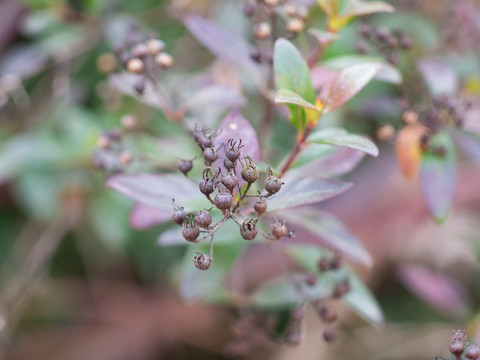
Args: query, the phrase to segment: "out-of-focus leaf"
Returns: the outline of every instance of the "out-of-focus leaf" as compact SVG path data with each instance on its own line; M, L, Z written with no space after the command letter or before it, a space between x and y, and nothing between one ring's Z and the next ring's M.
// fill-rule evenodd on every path
M344 192L352 187L352 183L329 180L314 174L301 174L297 173L291 174L287 173L282 179L284 184L279 192L268 201L268 211L272 211L292 207L314 203L322 201Z
M423 135L424 135L426 130L424 126L419 124L413 124L405 127L399 132L395 146L397 161L401 171L407 179L411 179L417 176L422 160L422 152L420 143Z
M340 71L346 68L357 64L370 63L377 63L382 65L378 72L375 74L374 78L378 80L395 84L400 84L402 81L402 76L398 69L379 57L367 55L362 55L356 54L354 55L350 55L338 56L323 62L321 68L325 68L333 70ZM312 70L312 79L314 83L322 80L314 77L316 70Z
M256 83L260 88L264 88L265 86L262 74L258 67L251 59L248 45L244 41L213 23L197 15L190 15L184 18L184 24L188 29L197 39L201 43L211 51L212 53L228 62L235 64L246 72Z
M424 59L419 62L418 68L424 79L432 95L437 96L443 94L452 95L457 93L459 82L457 75L452 67L444 61L440 59Z
M215 167L223 167L223 159L225 155L225 150L222 144L226 144L228 140L233 138L238 143L240 139L244 145L241 149L241 157L249 155L255 162L259 160L260 152L259 144L255 129L250 124L248 120L244 118L238 110L232 110L225 118L220 125L217 136L215 139L215 147L220 148L219 153L219 158L215 163ZM238 162L235 173L240 174L242 165ZM240 178L239 182L242 187L244 183Z
M308 66L301 54L295 46L286 39L281 38L275 42L274 51L274 68L276 85L277 89L284 89L289 90L297 94L307 102L311 104L316 104L316 96L314 91ZM306 115L304 110L297 105L290 104L288 106L290 110L292 124L300 131L306 126Z
M103 31L104 35L110 46L114 49L125 44L125 40L126 40L129 32L131 32L131 26L135 23L135 19L133 17L124 15L120 15L109 17L105 19Z
M363 64L353 65L341 71L331 84L327 98L324 99L325 107L324 111L325 113L333 111L357 94L362 88L370 82L370 81L380 69L382 65L377 63L365 63Z
M433 271L421 265L403 265L398 270L398 275L403 284L416 295L430 306L449 316L458 316L465 315L468 308L465 290L460 283L455 280L448 275Z
M464 120L462 126L464 129L475 134L480 135L480 107L477 106L469 110L465 113Z
M340 15L344 17L349 16L360 16L372 14L377 13L382 13L386 12L389 13L394 12L394 7L387 3L379 1L373 1L351 0L346 0L344 6L341 8Z
M152 83L141 75L134 74L126 72L109 75L109 82L111 86L121 93L131 96L143 103L155 108L163 110L168 109L167 103L164 97L154 89ZM139 83L140 82L145 83L145 89L141 95L135 91L135 84Z
M341 146L345 146L354 149L362 151L375 157L379 156L378 155L378 149L376 145L370 140L365 137L357 135L345 133L346 134L331 134L328 129L320 130L314 132L309 136L308 141L321 144L327 144Z
M312 28L307 30L307 32L313 36L319 43L323 45L331 42L340 38L338 34L323 30Z
M365 319L375 324L380 325L384 323L384 318L380 307L377 301L369 289L357 275L347 265L343 265L341 269L323 274L319 275L318 281L324 283L324 287L327 283L331 288L334 282L343 280L348 278L351 289L346 295L342 297L342 301L354 311ZM324 252L321 248L305 245L292 245L286 246L286 250L307 272L316 273L318 261Z
M169 220L171 215L172 210L164 209L160 209L156 207L149 206L141 203L137 203L134 207L131 212L130 217L130 223L132 227L139 230L148 228L165 222Z
M117 191L130 198L140 203L163 210L168 211L172 211L172 199L174 198L179 205L184 206L189 210L187 206L190 201L202 198L203 196L198 189L198 184L194 181L182 175L164 174L152 174L141 173L137 174L124 174L114 175L107 179L106 186Z
M48 57L44 50L34 45L26 45L24 46L18 46L7 52L6 52L0 65L0 75L4 76L8 74L17 76L21 79L25 79L38 73L46 67Z
M307 124L315 124L318 120L320 116L320 112L318 108L314 105L308 102L299 95L292 91L284 89L277 90L277 93L275 99L275 103L288 104L293 105L297 105L301 107L305 113L305 120Z
M180 277L178 280L180 294L184 300L191 301L199 300L213 302L229 302L231 299L228 289L228 284L225 284L225 278L235 261L247 245L245 241L238 241L224 245L216 245L214 249L213 260L210 269L203 271L197 269L194 264L193 259L197 252L206 254L210 253L208 244L190 245L188 250L184 258L180 272Z
M373 261L370 255L363 245L360 240L355 237L336 217L328 213L317 209L307 208L295 212L289 211L282 211L280 214L281 218L285 218L288 222L304 229L316 239L318 239L318 245L327 247L337 251L343 255L360 264L370 266Z
M454 140L458 147L460 147L470 160L477 165L480 166L480 137L477 135L464 132L464 131L457 130L451 133Z
M242 107L245 103L245 98L234 88L223 85L215 84L201 88L192 95L182 104L181 108L184 110L200 110L212 104L222 105L228 108L235 107Z
M361 151L355 150L350 148L311 143L303 150L289 171L289 174L298 173L308 174L312 173L317 174L326 178L334 177L343 175L353 170L364 157L366 155Z
M422 187L422 191L430 211L436 222L441 223L445 221L449 212L454 195L456 182L456 154L455 147L449 136L445 133L440 133L431 138L430 143L430 148L443 147L446 151L445 155L441 156L437 155L433 152L428 152L424 154L421 165L420 176Z

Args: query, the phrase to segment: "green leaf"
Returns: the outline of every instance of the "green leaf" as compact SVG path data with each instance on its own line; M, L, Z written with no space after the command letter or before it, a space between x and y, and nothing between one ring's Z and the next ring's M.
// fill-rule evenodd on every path
M345 133L332 134L331 129L326 129L322 130L316 131L309 136L308 141L319 144L326 144L339 146L343 146L362 151L377 158L379 151L377 146L370 140L365 137L357 135Z
M334 79L330 87L325 103L326 103L324 113L331 112L339 107L355 95L364 87L365 87L378 72L382 66L382 64L376 63L365 63L363 64L359 64L348 67L341 71Z
M281 89L277 91L275 99L275 103L281 103L286 104L297 105L303 108L306 118L306 123L316 123L320 116L320 111L312 104L308 102L295 92L285 89Z
M308 103L313 104L316 102L316 95L312 83L310 72L306 62L296 47L286 39L281 38L275 42L274 53L274 68L276 85L277 89L284 89L289 90L297 94ZM291 121L294 126L300 130L304 128L306 123L306 115L304 109L294 104L290 104L289 107L291 114Z
M425 153L423 156L420 173L420 178L424 197L430 211L436 222L441 223L445 221L448 215L454 196L456 181L456 154L455 147L450 137L445 133L439 133L431 138L430 143L430 147L432 151ZM442 156L435 154L435 150L441 147L445 148L445 154Z

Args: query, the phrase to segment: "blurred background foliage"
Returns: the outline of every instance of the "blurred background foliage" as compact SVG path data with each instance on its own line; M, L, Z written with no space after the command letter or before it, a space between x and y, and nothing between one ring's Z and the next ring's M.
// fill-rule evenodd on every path
M222 350L229 337L231 311L203 304L182 305L167 281L168 270L177 266L185 249L177 247L159 247L155 239L166 226L134 231L128 223L132 201L104 187L104 175L94 168L91 159L99 134L118 125L123 114L136 114L143 131L166 140L164 149L174 152L187 144L176 126L168 122L163 114L113 90L106 81L105 54L111 53L132 21L160 36L176 59L174 82L188 88L184 82L212 61L213 57L194 40L179 20L185 13L199 13L241 36L252 37L250 26L240 11L240 1L189 0L161 1L77 0L4 0L0 4L0 348L3 359L98 359L223 358ZM309 330L300 349L272 343L257 351L252 358L288 359L294 357L310 358L423 359L446 354L451 327L469 328L472 338L477 334L480 279L478 260L480 253L479 191L480 171L462 160L454 211L448 222L440 227L432 223L421 198L418 185L403 181L396 166L391 144L382 144L379 159L365 161L349 178L357 185L353 190L321 205L345 221L376 259L373 270L363 272L383 308L387 324L381 331L346 312L342 315L341 338L335 347L320 344L313 320L306 323ZM398 66L413 95L418 90L415 83L416 62L425 57L439 56L448 61L460 77L464 90L480 95L479 28L480 14L476 12L476 29L463 29L462 14L450 11L455 4L469 1L392 1L397 13L370 16L369 23L402 29L416 41L412 50L400 57ZM370 84L346 106L322 119L325 125L342 125L351 131L373 136L379 124L389 123L397 127L402 123L395 85L376 81ZM326 51L321 61L354 53L359 39L357 22L352 22L341 33L342 38ZM275 158L279 160L294 140L288 137L290 125L278 118L275 127ZM321 28L326 18L318 7L312 10L309 23ZM243 113L255 126L259 104L254 100ZM153 151L167 167L175 167L175 156ZM300 48L307 40L299 39Z

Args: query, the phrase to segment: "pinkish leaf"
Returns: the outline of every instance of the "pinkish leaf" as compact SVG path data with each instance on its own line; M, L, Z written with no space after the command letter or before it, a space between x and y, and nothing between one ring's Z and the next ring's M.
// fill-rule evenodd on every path
M162 210L167 211L172 211L172 198L180 205L184 206L189 202L193 200L203 198L203 196L198 189L198 184L194 181L182 175L166 174L154 174L141 173L137 174L121 174L112 176L107 179L106 186L142 204Z
M459 316L464 315L467 309L467 301L465 292L461 284L452 278L445 274L433 271L421 265L404 265L398 269L398 276L405 286L430 306L447 315Z
M181 107L183 110L194 110L196 109L202 111L207 106L214 104L222 105L228 108L235 107L239 107L245 105L245 99L239 91L231 87L217 84L213 84L202 88L192 94L189 98L185 100Z
M184 18L184 24L188 29L197 39L201 43L210 50L213 54L226 61L236 65L243 70L256 82L259 87L264 88L263 76L259 68L251 59L249 46L242 39L213 23L197 15L191 15Z
M458 78L453 68L446 62L440 59L424 59L418 64L418 68L424 79L432 95L436 96L442 94L456 94L459 84Z
M223 168L223 160L225 153L224 144L226 144L229 139L235 139L238 143L241 139L243 146L241 149L241 158L247 155L251 157L256 163L259 159L260 150L259 148L259 144L255 129L251 126L247 119L244 118L238 110L232 110L225 118L220 125L217 136L215 139L215 147L220 148L219 153L219 160L216 161L215 166ZM241 165L239 161L236 168L237 175L241 173Z
M134 207L130 215L130 222L133 228L141 230L163 223L170 219L171 213L171 209L161 209L139 203L134 206Z
M327 97L324 102L326 103L324 113L330 112L336 109L350 99L369 83L371 79L375 76L382 66L382 64L376 63L365 63L348 67L341 71L333 81Z
M462 126L465 130L480 135L480 105L469 110L465 113L464 120Z

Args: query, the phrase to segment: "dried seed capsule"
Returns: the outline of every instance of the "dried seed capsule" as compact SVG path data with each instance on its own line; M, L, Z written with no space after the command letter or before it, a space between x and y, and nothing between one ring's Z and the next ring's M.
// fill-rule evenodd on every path
M333 308L326 306L321 306L319 310L319 314L321 321L325 323L330 324L336 321L337 317L337 313L336 312Z
M284 5L284 9L287 14L292 17L297 15L297 7L295 3L293 2L289 2Z
M136 128L138 124L137 118L133 115L129 114L122 116L121 121L122 126L127 130L131 131L136 129Z
M472 360L477 360L480 356L480 348L479 346L475 344L470 344L465 350L465 355L467 359Z
M186 212L183 207L180 207L174 204L174 209L171 216L171 220L176 224L179 225L183 225L187 215Z
M203 150L202 154L206 164L209 166L217 160L219 155L218 155L217 151L213 148L208 147Z
M132 58L134 59L129 60L127 64L127 70L130 72L135 73L139 73L143 72L145 67L143 62L141 59L137 58Z
M271 7L278 5L279 1L280 0L264 0L265 4L269 6L273 6Z
M268 176L265 182L264 186L266 191L270 194L274 194L278 192L281 188L283 183L275 176L274 175L270 168L268 171Z
M253 161L250 157L247 157L248 162L249 163L242 166L241 175L242 179L248 183L253 183L258 179L259 173L259 172L256 166Z
M194 263L198 270L207 270L210 268L212 260L212 257L209 255L198 253L197 254L194 258Z
M229 191L233 191L233 190L237 185L238 181L236 176L235 175L232 171L229 171L229 173L227 175L223 176L221 182Z
M242 224L240 228L240 232L242 237L246 240L252 240L256 237L257 233L256 224L257 220L255 219L246 219Z
M333 297L338 298L342 297L344 295L350 291L350 283L348 279L346 279L341 282L337 283L334 288L333 295Z
M200 234L200 230L198 226L196 226L194 222L191 219L184 222L184 225L182 233L184 238L188 241L191 242L195 243L199 242L197 240Z
M199 184L199 188L202 193L203 194L208 196L209 195L214 192L215 187L215 183L214 179L210 179L208 174L210 170L210 168L206 168L203 173L202 179ZM215 175L214 178L216 177Z
M205 210L201 210L195 214L194 220L197 225L202 228L207 229L208 229L212 222L212 217L209 212Z
M180 159L178 164L178 168L180 172L181 172L185 175L187 175L189 171L193 168L193 162L190 160Z
M224 160L224 166L227 171L229 171L235 168L236 166L236 161L234 162L230 161L229 159L225 157Z
M303 20L296 18L292 18L294 19L290 19L287 24L287 30L292 33L295 34L297 34L303 31L304 27L304 23Z
M465 343L461 341L452 341L449 346L449 350L453 355L458 356L462 355L465 349Z
M240 139L238 145L237 142L233 140L235 139L229 139L227 143L226 150L226 156L232 163L236 161L240 156L240 150L243 146Z
M264 39L270 36L271 34L271 27L269 23L265 22L261 22L254 25L254 32L255 36L259 39Z
M139 43L135 45L134 45L131 52L134 58L142 58L146 56L148 54L147 47L145 44Z
M279 239L287 235L288 231L288 230L284 222L276 221L272 226L271 234L277 239Z
M255 3L254 3L250 1L245 1L242 8L244 14L249 17L250 17L254 14L256 7Z
M263 199L259 199L255 202L254 207L254 209L258 215L260 215L264 213L267 209L267 204L265 200Z
M174 61L172 56L166 53L160 53L156 55L154 60L156 65L163 68L168 68L172 66Z
M151 39L147 41L146 45L148 53L153 56L158 54L162 52L165 48L165 44L163 41L156 39Z
M205 134L205 131L203 134L199 135L197 139L197 143L202 149L212 147L213 145L213 141L212 137Z
M217 208L221 210L225 210L230 209L230 208L233 204L233 197L231 193L226 191L225 187L222 185L223 188L222 191L218 192L214 199L214 203Z

